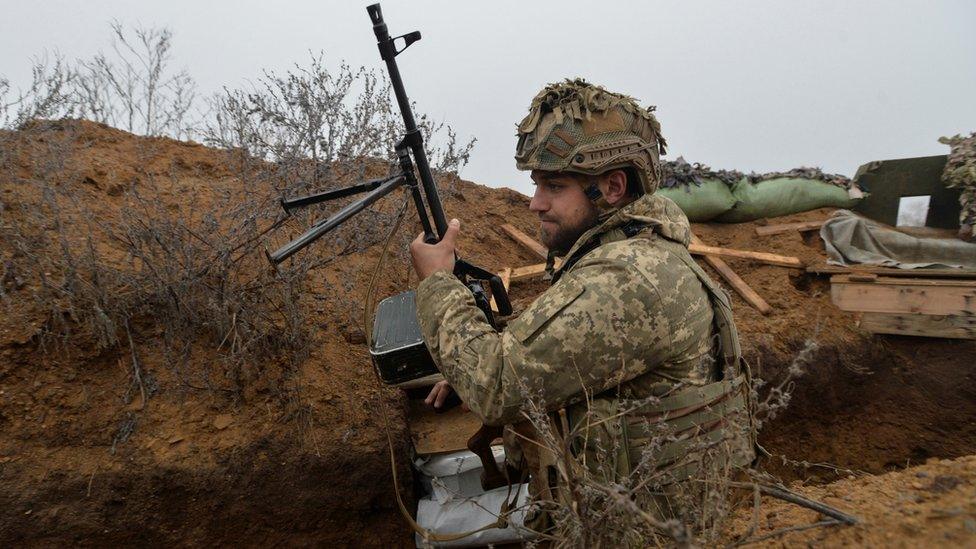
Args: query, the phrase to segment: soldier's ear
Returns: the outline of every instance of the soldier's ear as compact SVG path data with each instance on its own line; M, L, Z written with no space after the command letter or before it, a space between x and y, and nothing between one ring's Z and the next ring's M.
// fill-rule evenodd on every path
M627 175L623 170L617 169L601 175L601 191L604 198L611 206L615 206L627 198L628 194Z

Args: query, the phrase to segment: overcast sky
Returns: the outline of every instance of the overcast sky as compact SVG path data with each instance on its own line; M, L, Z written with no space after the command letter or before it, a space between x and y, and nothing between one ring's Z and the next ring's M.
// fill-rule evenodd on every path
M478 143L463 176L480 183L532 192L528 177L514 169L515 124L525 115L530 99L546 83L577 75L656 106L672 159L680 155L719 168L766 171L811 165L848 175L870 160L946 153L937 137L976 129L976 1L788 1L581 2L387 0L381 3L392 34L421 30L424 38L398 58L408 94L424 111L452 125L461 137L476 136ZM174 33L174 62L194 76L203 95L256 78L264 68L277 70L308 61L308 50L323 51L332 66L344 60L354 66L382 67L363 1L191 1L141 2L105 0L31 2L0 0L0 73L21 87L29 81L30 57L55 48L70 58L85 58L110 47L109 21L171 28Z

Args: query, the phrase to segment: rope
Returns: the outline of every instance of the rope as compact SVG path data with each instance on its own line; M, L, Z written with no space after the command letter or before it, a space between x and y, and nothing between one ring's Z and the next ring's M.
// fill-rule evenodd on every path
M363 333L365 334L367 345L372 345L372 336L373 314L375 307L375 286L378 275L388 253L390 245L400 228L408 203L408 196L405 195L393 227L388 235L379 259L374 269L369 282L365 298L363 314Z

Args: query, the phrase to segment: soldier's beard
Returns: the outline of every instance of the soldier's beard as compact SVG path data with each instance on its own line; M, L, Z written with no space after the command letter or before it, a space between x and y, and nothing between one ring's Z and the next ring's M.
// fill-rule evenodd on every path
M574 220L558 220L543 216L541 221L548 221L540 224L540 237L544 245L551 251L559 255L563 255L569 251L582 234L597 224L599 215L598 209L594 206L590 205L589 209Z

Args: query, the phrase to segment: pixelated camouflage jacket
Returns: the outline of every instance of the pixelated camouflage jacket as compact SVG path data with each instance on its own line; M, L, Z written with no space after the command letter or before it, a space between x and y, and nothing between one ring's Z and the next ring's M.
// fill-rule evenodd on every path
M550 411L581 400L585 392L592 395L612 389L620 398L638 398L660 394L661 388L679 381L701 384L713 381L713 315L708 294L685 261L691 261L687 248L691 233L687 218L671 200L655 195L647 195L613 213L607 220L582 235L568 255L563 272L557 272L557 281L502 332L493 330L463 284L448 272L437 272L422 281L417 290L417 313L425 341L443 375L475 414L488 425L503 425L523 420L519 410L526 395L540 396ZM636 223L648 226L639 237L627 238L623 229Z

